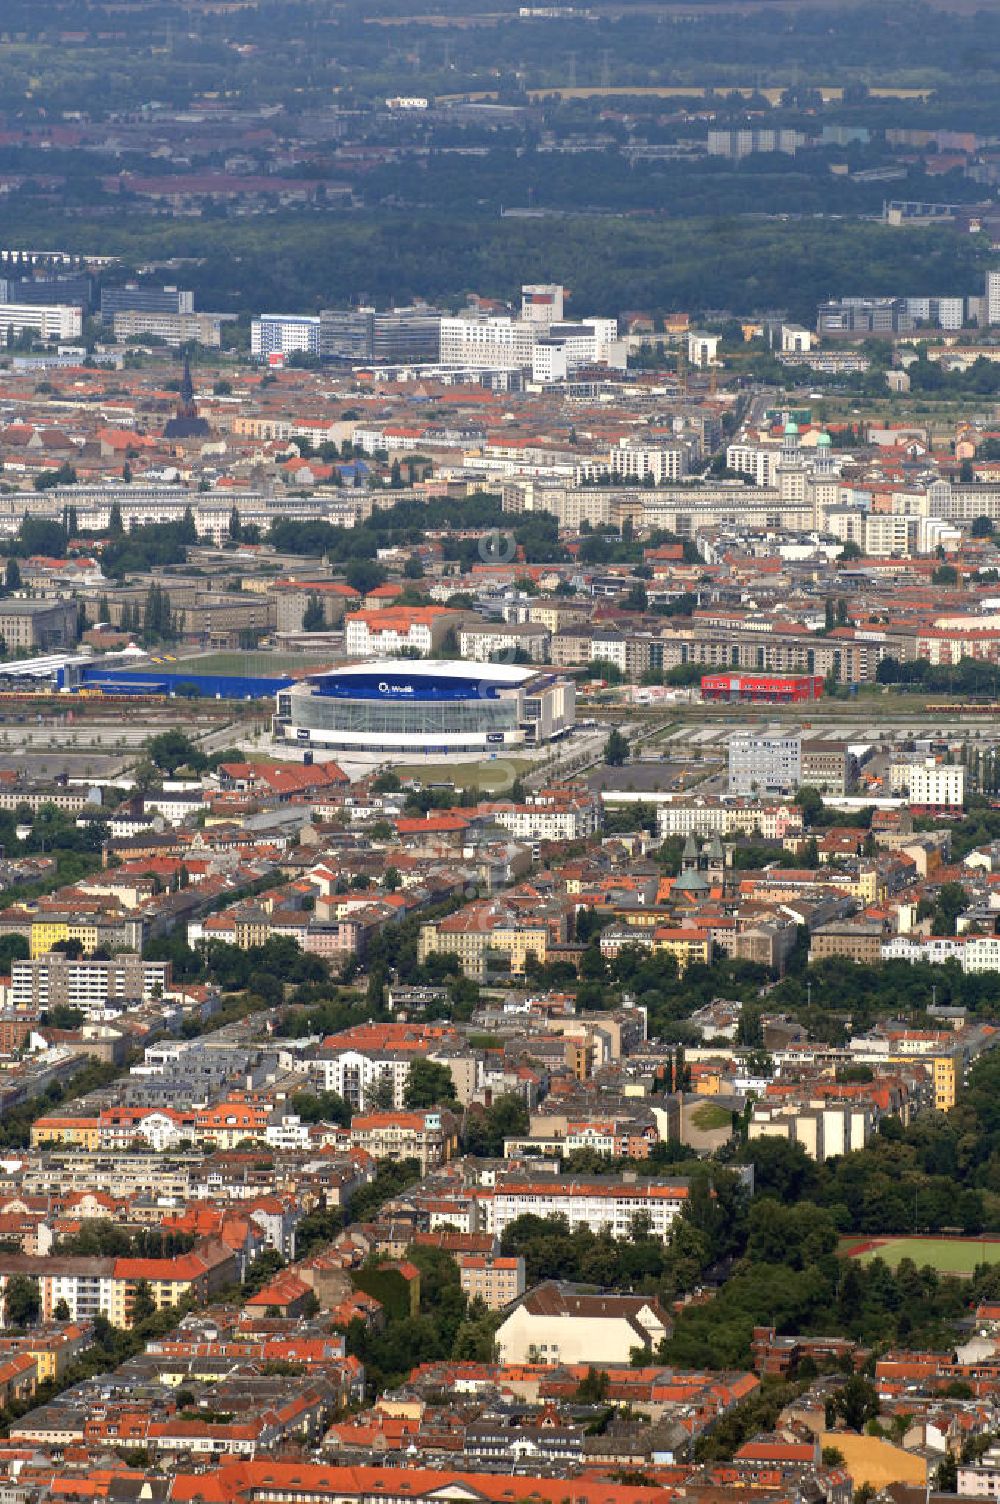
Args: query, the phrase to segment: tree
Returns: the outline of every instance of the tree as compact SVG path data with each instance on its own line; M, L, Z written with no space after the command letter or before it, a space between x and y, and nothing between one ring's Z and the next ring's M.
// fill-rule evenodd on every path
M322 631L326 626L325 612L319 596L315 592L310 594L303 612L302 623L302 630L309 632Z
M5 588L7 592L15 592L21 588L21 576L19 566L15 558L11 557L7 560L5 572Z
M123 537L124 529L122 514L120 506L117 502L113 502L110 510L108 531L111 538Z
M298 1091L290 1098L290 1106L303 1122L308 1123L327 1122L349 1127L351 1116L351 1107L337 1092L324 1090L316 1093L305 1091Z
M385 582L387 577L385 569L379 564L370 559L353 559L345 569L345 579L349 585L363 595Z
M822 797L818 790L809 785L802 785L796 792L793 802L797 804L802 811L803 818L805 825L813 825L822 817L824 806Z
M239 511L235 503L231 509L228 526L228 532L230 540L234 542L241 542L242 534L242 525Z
M18 1328L27 1326L36 1320L41 1308L41 1300L37 1281L28 1276L16 1273L7 1282L4 1300L4 1313L5 1325Z
M388 1110L394 1106L394 1088L392 1074L387 1071L383 1071L366 1095L366 1108L370 1110Z
M71 1318L70 1308L64 1298L60 1298L57 1302L53 1310L53 1319L59 1321L69 1321Z
M151 739L147 747L148 756L154 765L171 777L181 765L187 765L194 771L201 771L206 764L206 759L186 734L177 730L168 730Z
M946 1453L937 1470L936 1477L936 1485L939 1492L957 1493L958 1484L958 1460L952 1453Z
M34 489L40 492L63 485L75 484L77 480L77 474L74 468L65 462L57 468L46 470L35 476Z
M604 761L608 766L617 767L623 766L628 760L630 752L629 743L623 734L615 728L608 737L603 749L603 755Z
M456 1091L451 1071L447 1066L425 1059L415 1059L410 1066L404 1088L404 1105L408 1108L429 1108L444 1102L456 1102Z
M591 1364L577 1388L575 1400L580 1403L600 1403L606 1400L610 1386L609 1378L606 1370L594 1368Z
M524 1098L514 1093L506 1093L498 1096L486 1110L475 1107L467 1111L463 1133L464 1148L467 1153L486 1158L502 1158L505 1139L525 1135L529 1128L529 1115Z
M833 1394L833 1404L835 1412L843 1421L847 1429L861 1433L868 1420L877 1418L879 1411L878 1393L874 1385L860 1374L853 1374L842 1387Z
M143 1279L139 1279L134 1288L130 1314L130 1325L134 1327L140 1326L157 1313L157 1306L148 1282Z

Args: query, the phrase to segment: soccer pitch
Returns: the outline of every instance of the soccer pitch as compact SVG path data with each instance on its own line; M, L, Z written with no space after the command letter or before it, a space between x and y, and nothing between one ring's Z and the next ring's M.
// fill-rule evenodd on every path
M853 1238L843 1240L840 1252L868 1264L877 1256L894 1269L903 1258L909 1258L920 1268L929 1265L942 1274L970 1276L978 1265L986 1263L1000 1263L1000 1237L991 1235L984 1237L955 1237L905 1236L863 1239Z

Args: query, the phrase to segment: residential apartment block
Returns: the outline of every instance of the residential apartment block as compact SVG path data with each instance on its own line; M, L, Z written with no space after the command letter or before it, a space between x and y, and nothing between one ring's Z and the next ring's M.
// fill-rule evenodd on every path
M458 1122L447 1110L435 1109L424 1111L380 1111L357 1114L351 1120L350 1135L352 1147L366 1150L376 1160L418 1160L423 1173L444 1163L452 1157L458 1146Z
M110 960L76 959L54 951L30 960L13 961L11 965L11 1002L16 1009L43 1008L61 1005L88 1010L113 1007L148 999L166 990L170 984L172 968L169 962L143 960L139 954L118 954Z
M512 1177L501 1182L491 1191L479 1194L479 1208L485 1229L500 1237L510 1224L528 1212L543 1217L561 1216L566 1218L572 1232L584 1227L597 1231L606 1227L614 1237L630 1237L636 1217L648 1218L648 1225L655 1236L665 1239L676 1217L681 1214L688 1196L688 1183L684 1181L665 1182L641 1177L635 1181L625 1181L611 1177L598 1180L566 1179L553 1175L530 1180Z
M525 1263L522 1257L507 1257L496 1254L459 1253L456 1257L461 1287L469 1300L481 1299L489 1310L502 1310L524 1294L526 1287Z

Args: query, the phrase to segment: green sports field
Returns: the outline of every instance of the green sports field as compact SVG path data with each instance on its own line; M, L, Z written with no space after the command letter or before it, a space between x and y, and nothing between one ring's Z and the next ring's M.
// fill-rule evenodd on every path
M1000 1237L973 1237L900 1236L880 1238L846 1238L841 1241L839 1253L867 1263L877 1256L894 1269L903 1258L910 1258L919 1268L929 1265L941 1273L970 1276L978 1264L1000 1262Z
M299 673L330 666L331 655L313 656L305 653L287 654L258 651L218 651L189 657L170 658L163 652L154 654L164 668L192 679L214 675L230 675L254 677L277 677L287 673Z

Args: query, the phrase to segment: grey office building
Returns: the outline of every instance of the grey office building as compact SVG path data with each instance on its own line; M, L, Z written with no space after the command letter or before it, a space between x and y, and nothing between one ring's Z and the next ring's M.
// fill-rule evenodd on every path
M320 354L323 359L358 362L435 362L439 359L441 310L423 304L378 312L371 308L320 310Z
M101 294L101 316L103 321L112 322L116 313L132 311L154 314L191 314L194 309L194 295L192 291L172 287L152 288L142 288L134 286L103 288Z
M44 278L0 278L0 303L51 306L58 305L81 306L86 312L92 307L93 285L90 277L85 275L73 275Z
M771 795L786 795L796 792L802 781L802 743L800 734L785 735L750 732L734 734L730 739L728 749L728 793L742 796Z

